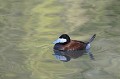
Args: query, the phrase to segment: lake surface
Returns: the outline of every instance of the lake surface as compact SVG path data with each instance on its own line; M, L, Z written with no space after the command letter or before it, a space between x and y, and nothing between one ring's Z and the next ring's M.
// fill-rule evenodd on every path
M120 44L119 46L120 40L120 8L120 1L118 0L61 0L7 0L0 0L0 79L120 79ZM95 59L94 61L90 60L89 56L85 55L79 58L71 60L70 62L62 62L55 59L53 55L53 49L52 51L53 46L52 42L57 38L64 33L69 34L72 39L84 41L88 41L93 34L98 34L92 45L91 51L93 52Z

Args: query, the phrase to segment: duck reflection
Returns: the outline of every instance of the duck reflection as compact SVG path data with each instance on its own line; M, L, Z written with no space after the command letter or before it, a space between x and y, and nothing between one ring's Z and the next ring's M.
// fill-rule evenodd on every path
M57 59L64 62L67 62L71 60L71 58L75 59L78 58L83 55L87 55L88 54L93 61L94 59L93 54L91 53L86 52L89 50L80 50L68 51L64 51L54 50L54 54L53 54L56 58Z

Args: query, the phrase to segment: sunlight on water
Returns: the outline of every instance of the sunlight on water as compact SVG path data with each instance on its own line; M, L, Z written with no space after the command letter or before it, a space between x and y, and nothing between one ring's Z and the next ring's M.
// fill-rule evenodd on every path
M24 0L19 1L17 0L10 0L12 1L1 0L0 3L0 59L0 79L119 79L120 69L119 65L120 65L119 41L120 39L119 28L120 30L119 24L120 18L119 12L120 12L119 8L120 2L119 0L99 0L101 1L95 0L58 0L28 0L30 1ZM73 59L69 62L65 63L58 60L53 56L53 46L52 42L57 38L63 33L67 33L72 37L70 38L83 41L87 41L94 34L98 34L92 45L91 51L92 51L95 57L95 61L91 61L87 55L85 55L79 58Z

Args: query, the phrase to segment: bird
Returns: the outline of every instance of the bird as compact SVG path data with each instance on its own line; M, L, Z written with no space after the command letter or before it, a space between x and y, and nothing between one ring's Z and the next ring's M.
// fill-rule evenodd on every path
M90 50L91 46L91 42L93 41L96 36L96 34L95 34L90 38L88 42L85 42L77 40L71 40L70 36L67 34L62 34L58 39L53 42L54 43L54 47L53 48L54 54L53 54L56 58L57 59L61 61L66 62L70 61L71 59L75 59L85 54L88 54L91 60L94 60L94 57L91 51Z

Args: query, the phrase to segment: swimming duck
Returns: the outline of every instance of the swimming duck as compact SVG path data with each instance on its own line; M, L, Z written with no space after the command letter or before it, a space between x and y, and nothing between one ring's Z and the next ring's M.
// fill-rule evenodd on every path
M86 42L75 40L71 40L69 36L70 35L64 34L62 34L58 39L53 42L55 44L53 48L54 54L53 54L56 58L57 59L61 61L66 62L70 61L72 57L74 59L79 57L85 54L88 54L90 58L90 59L94 60L94 56L93 55L91 51L90 53L90 46L91 48L90 44L94 39L96 36L96 34L93 35L88 42Z

